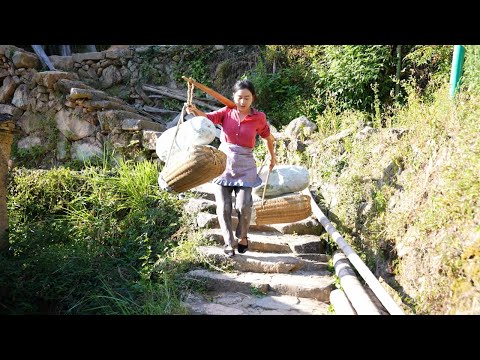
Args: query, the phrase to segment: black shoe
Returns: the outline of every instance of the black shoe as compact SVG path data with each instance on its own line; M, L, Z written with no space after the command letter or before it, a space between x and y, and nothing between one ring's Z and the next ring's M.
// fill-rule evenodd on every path
M243 245L239 243L238 244L238 252L242 254L246 252L248 249L248 244L249 242L247 237L247 245Z

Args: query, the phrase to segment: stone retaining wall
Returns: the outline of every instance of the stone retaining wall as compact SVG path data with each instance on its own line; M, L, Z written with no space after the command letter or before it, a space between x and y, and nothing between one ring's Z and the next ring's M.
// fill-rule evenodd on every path
M240 76L248 69L254 66L255 57L248 53L253 47L212 45L192 46L131 46L113 47L102 52L78 53L68 56L53 55L49 57L56 70L47 72L36 54L12 45L0 45L0 114L10 114L21 134L15 136L11 155L17 162L36 157L35 167L47 168L74 160L82 161L103 154L107 148L116 154L132 158L155 158L155 140L176 116L174 112L151 115L142 110L144 105L166 109L179 112L182 105L180 101L161 96L147 97L142 89L144 83L180 90L187 89L181 75L196 77L204 76L214 82L210 85L220 92L231 87L233 77ZM236 66L231 65L237 60Z

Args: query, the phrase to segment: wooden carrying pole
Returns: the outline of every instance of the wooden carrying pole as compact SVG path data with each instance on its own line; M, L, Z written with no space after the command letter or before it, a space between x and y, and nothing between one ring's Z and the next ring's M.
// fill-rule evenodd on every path
M234 102L208 87L197 82L191 78L188 78L184 76L182 76L183 79L189 83L195 86L216 99L223 104L230 108L235 108L236 106Z

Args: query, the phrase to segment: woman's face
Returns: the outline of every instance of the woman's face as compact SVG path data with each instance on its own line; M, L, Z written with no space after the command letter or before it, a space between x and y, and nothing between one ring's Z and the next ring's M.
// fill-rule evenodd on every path
M241 89L239 90L233 94L233 98L238 110L241 112L248 112L250 109L251 105L253 101L253 96L251 92L247 89Z

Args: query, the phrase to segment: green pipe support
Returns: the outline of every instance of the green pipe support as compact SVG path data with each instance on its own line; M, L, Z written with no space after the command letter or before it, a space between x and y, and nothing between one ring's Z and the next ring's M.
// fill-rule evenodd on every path
M465 50L464 46L460 45L454 45L454 49L452 61L452 65L450 81L450 95L452 99L459 90L460 82L462 74Z

